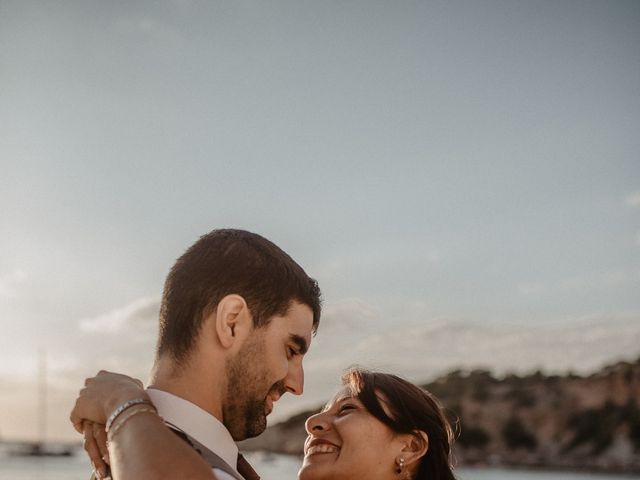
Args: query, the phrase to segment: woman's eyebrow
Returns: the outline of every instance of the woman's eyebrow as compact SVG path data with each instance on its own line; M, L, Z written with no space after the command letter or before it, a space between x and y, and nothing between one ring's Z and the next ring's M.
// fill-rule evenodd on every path
M344 395L338 398L330 404L325 405L325 406L322 411L325 412L337 405L348 400L351 400L355 397L352 395Z

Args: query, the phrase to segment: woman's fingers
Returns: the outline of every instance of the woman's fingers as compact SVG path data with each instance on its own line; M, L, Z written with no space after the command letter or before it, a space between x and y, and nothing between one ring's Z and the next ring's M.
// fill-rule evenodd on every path
M90 387L85 386L79 393L69 418L74 427L79 433L83 433L82 423L85 419L96 423L105 423L105 414L100 399Z
M107 437L104 425L95 423L93 425L93 436L96 441L99 450L101 455L101 459L108 465L110 464L109 459L109 454L107 444Z
M133 398L144 397L146 394L140 381L124 375L101 371L94 377L85 378L84 386L80 391L70 415L70 420L77 432L82 433L81 422L87 420L104 425L108 416L116 407L124 402Z
M107 447L107 438L104 425L109 415L120 405L128 401L141 398L149 400L141 381L127 376L101 370L96 376L85 379L84 386L79 393L69 418L74 427L84 438L84 447L94 468L97 477L102 478L108 473L109 453Z
M76 401L72 410L70 414L70 420L73 426L78 433L83 434L84 430L84 426L83 424L85 419L80 415L80 408L79 404L80 400L80 395L76 400Z
M107 471L105 462L102 459L102 455L93 434L94 430L93 426L94 426L93 422L85 421L83 424L84 429L83 433L84 439L83 447L87 453L94 468L101 478L105 476Z

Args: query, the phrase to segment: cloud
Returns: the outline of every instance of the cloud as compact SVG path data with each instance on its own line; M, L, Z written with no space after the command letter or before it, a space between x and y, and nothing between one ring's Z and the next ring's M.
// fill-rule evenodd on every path
M328 258L313 267L314 276L324 283L347 276L352 277L356 271L369 278L383 275L386 279L391 272L409 272L416 271L422 273L426 269L433 267L442 263L443 255L440 250L429 246L417 245L403 245L402 248L388 248L362 249L352 252L348 256Z
M522 283L517 286L517 290L520 295L533 297L543 294L549 294L572 291L579 292L627 286L640 280L640 274L634 271L616 270L584 275L579 275L562 279L558 281L545 285L538 283ZM640 231L637 239L640 246Z
M533 296L538 295L544 293L545 289L543 285L535 283L524 283L518 285L517 289L519 294L526 296Z
M640 208L640 191L635 191L628 195L625 199L625 203L629 206L633 208Z
M123 306L93 317L81 319L76 324L80 327L66 341L74 343L74 349L69 349L59 342L48 344L48 376L50 388L56 389L65 397L67 403L71 405L84 378L95 375L100 369L124 373L140 379L146 380L154 359L158 325L158 315L160 298L156 296L147 296L135 300ZM0 374L8 378L16 378L12 371L4 372L0 368ZM25 371L29 366L33 370L34 360L25 359ZM22 377L35 379L35 372L31 371L28 375Z
M348 365L356 364L379 370L393 372L419 383L430 381L440 375L457 368L467 369L486 368L500 375L510 372L525 373L540 369L550 373L564 373L570 370L582 374L588 373L621 359L636 359L640 353L640 312L605 316L598 315L552 322L543 326L524 324L483 324L445 319L425 322L421 325L396 325L382 329L360 328L335 334L321 330L305 360L305 393L302 400L284 396L270 421L276 422L297 411L316 406L328 399L337 386L340 374Z
M576 290L580 291L616 287L621 287L638 281L640 277L635 271L614 270L599 274L584 276L578 276L561 280L559 287L562 290Z
M158 296L141 297L125 306L100 315L96 317L80 320L79 326L82 331L90 333L97 333L105 335L112 335L121 333L131 327L148 327L157 324L160 300Z
M179 47L182 43L182 38L178 30L172 25L157 18L153 18L148 16L128 16L117 19L115 23L115 28L118 33L128 35L132 35L140 39L149 39L159 43L163 48L172 48Z
M275 422L305 408L314 407L327 399L338 385L340 374L347 366L354 364L397 373L415 382L425 382L455 368L488 368L499 374L509 371L524 372L540 368L553 372L563 372L571 369L579 373L586 373L621 358L636 358L640 352L640 313L604 317L596 316L553 323L540 327L524 324L481 324L446 319L426 320L419 325L398 321L382 328L376 320L393 316L403 317L407 312L396 305L374 305L362 299L354 298L339 303L327 305L319 331L305 360L305 394L301 399L286 395L280 402L269 422ZM143 297L112 311L80 322L85 335L67 357L51 352L49 366L51 391L57 391L65 408L72 404L83 379L101 369L123 372L144 380L153 360L155 335L159 298ZM0 388L30 378L29 384L21 387L22 396L10 404L4 399L7 413L22 411L19 402L29 398L35 390L35 362L25 360L22 376L0 371ZM428 316L429 305L422 304L410 305L400 301L400 305L406 306L422 318ZM55 430L63 437L75 438L72 430L63 425ZM0 423L6 426L10 416L0 410ZM18 421L14 429L6 427L5 432L20 432ZM611 281L615 283L620 279L612 273Z
M0 278L0 298L10 299L15 298L18 294L18 286L23 283L27 279L27 275L22 269L16 269L12 271L1 275Z
M369 322L379 318L380 314L375 307L361 299L354 298L348 299L341 302L327 305L323 308L322 319L320 326L323 332L333 333L337 331L354 331L361 328Z
M604 274L601 279L604 286L620 286L632 281L632 276L624 271L611 271Z

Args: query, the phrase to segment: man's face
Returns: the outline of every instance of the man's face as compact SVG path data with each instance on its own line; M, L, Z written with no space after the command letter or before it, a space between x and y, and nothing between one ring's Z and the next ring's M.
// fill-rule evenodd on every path
M287 391L300 396L303 390L304 380L302 360L311 342L313 314L308 306L293 301L286 316L274 316L265 327L254 329L235 356L227 364L227 375L228 383L227 394L223 403L223 421L235 441L257 436L266 429L266 416L272 411L274 403Z

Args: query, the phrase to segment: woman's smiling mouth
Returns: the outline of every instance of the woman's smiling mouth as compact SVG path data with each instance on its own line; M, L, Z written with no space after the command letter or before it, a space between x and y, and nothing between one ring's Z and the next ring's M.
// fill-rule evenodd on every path
M340 449L338 446L328 441L321 439L316 438L307 443L305 450L305 456L308 456L318 454L337 453Z
M332 445L326 444L321 444L323 445L312 446L314 447L309 447L306 454L307 456L315 454L334 453L338 451L338 448Z

